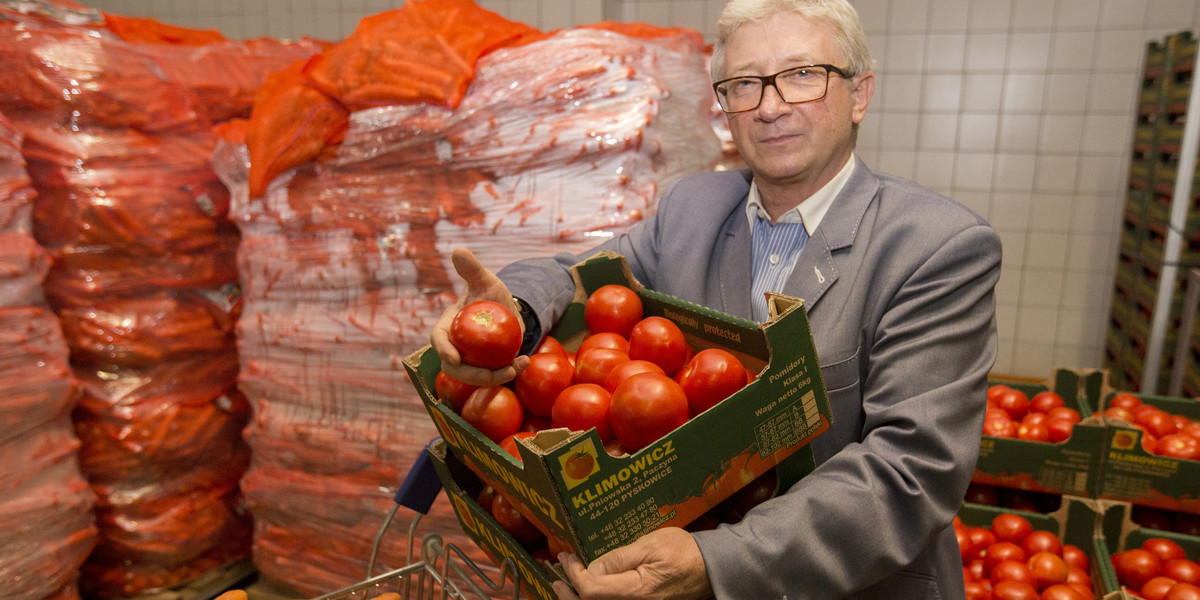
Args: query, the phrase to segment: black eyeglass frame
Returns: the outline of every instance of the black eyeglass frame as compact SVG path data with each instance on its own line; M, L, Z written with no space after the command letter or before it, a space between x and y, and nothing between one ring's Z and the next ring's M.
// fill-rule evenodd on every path
M828 94L828 83L830 74L836 74L848 80L852 76L845 70L830 64L811 64L792 67L768 76L744 75L723 79L712 84L713 89L718 98L718 103L722 111L728 114L735 114L755 110L760 106L768 86L775 88L777 93L783 98L783 94L774 81L781 75L795 71L819 67L825 69L825 90L819 97L801 101L793 102L784 101L790 104L799 104L820 101ZM759 100L752 108L736 111L726 110L722 101L721 103L722 93L719 88L722 84L739 79L758 79L761 83Z

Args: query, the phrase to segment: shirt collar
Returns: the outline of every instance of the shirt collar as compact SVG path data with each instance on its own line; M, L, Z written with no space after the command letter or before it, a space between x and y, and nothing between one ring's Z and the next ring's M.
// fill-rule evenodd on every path
M777 222L802 222L807 233L812 236L834 200L844 187L854 170L856 161L853 154L839 172L825 185L794 208L781 215ZM760 216L764 219L769 219L763 206L756 182L752 181L746 204L746 214L749 225L753 228L755 218Z

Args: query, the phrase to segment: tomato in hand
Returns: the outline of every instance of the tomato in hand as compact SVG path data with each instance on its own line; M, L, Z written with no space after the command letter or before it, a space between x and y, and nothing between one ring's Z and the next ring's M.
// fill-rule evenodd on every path
M595 427L601 440L606 441L613 439L613 432L610 424L611 394L601 386L593 383L577 383L562 391L554 402L551 415L551 428L564 427L573 431L586 431Z
M696 353L688 363L675 375L689 402L689 414L693 417L703 412L742 389L746 385L745 368L737 357L727 351L717 348L708 348Z
M515 393L505 386L485 386L475 390L464 404L461 415L465 421L476 428L482 434L494 442L499 443L506 437L520 430L524 421L524 410Z
M457 313L449 328L449 340L459 352L463 363L488 369L498 369L511 364L520 350L522 339L522 327L518 318L503 305L492 301L477 301L467 305Z
M610 418L614 434L621 444L634 453L682 425L688 418L688 402L682 388L669 376L649 372L632 375L613 391Z
M575 371L569 360L565 356L554 353L536 353L531 355L529 365L514 379L514 391L526 411L538 416L549 417L553 403L559 393L574 383Z
M614 332L628 339L633 328L643 317L643 305L637 292L625 286L617 284L609 284L596 289L585 302L584 309L585 326L593 334L603 332Z
M673 376L687 362L691 351L682 332L675 323L663 317L652 316L641 319L629 335L629 358L647 360L658 364L668 376Z
M440 370L435 378L435 395L446 403L454 412L460 413L469 396L479 387L462 382L447 375Z

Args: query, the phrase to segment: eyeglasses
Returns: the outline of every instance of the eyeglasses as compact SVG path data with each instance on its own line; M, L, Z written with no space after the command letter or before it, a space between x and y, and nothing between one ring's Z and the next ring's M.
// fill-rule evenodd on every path
M827 94L828 80L831 73L849 79L847 72L829 64L819 64L794 67L769 76L743 76L726 79L712 84L719 104L725 113L739 113L756 109L761 103L766 86L773 86L784 101L790 104L806 103L821 100Z

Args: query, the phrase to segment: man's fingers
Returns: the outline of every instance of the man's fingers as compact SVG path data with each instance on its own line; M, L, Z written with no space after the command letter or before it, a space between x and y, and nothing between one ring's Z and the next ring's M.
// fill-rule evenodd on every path
M491 283L492 274L484 268L482 264L469 249L462 247L456 247L452 252L451 258L454 268L470 289L484 288Z

